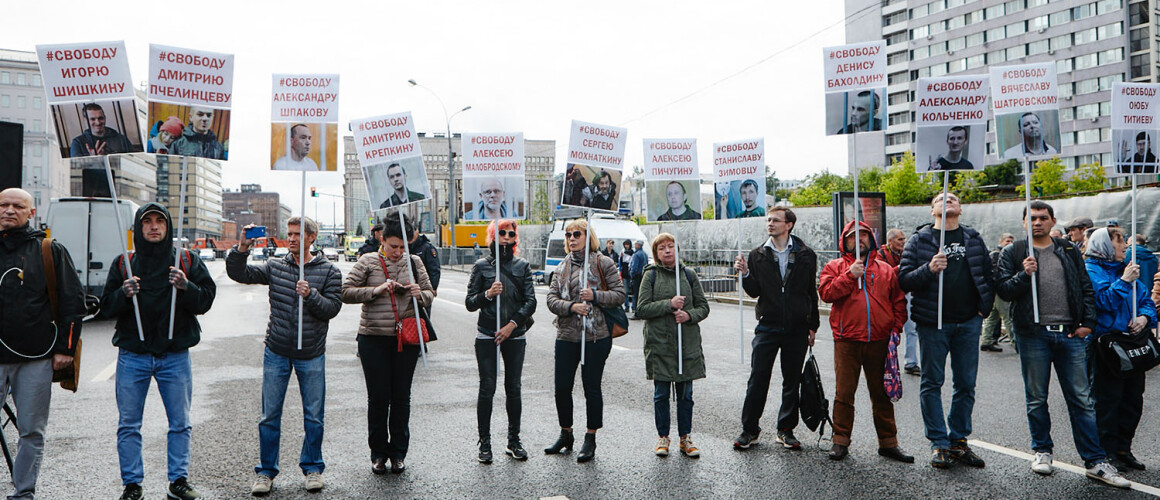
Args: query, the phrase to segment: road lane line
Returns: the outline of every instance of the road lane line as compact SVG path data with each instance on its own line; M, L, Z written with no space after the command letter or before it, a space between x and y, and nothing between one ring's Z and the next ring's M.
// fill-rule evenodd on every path
M102 382L106 381L110 378L115 374L116 366L117 362L113 361L102 370L94 377L91 380L91 382Z
M969 440L970 445L1007 455L1012 457L1024 459L1029 462L1035 458L1033 455L1027 453L1002 446L978 440ZM1134 481L1131 481L1131 489L1155 496L1160 496L1160 488L1158 488ZM1057 461L1053 461L1053 466L1057 469L1063 470L1081 475L1086 475L1086 469L1078 466Z
M628 351L633 349L630 349L630 348L614 344L611 347L614 349Z

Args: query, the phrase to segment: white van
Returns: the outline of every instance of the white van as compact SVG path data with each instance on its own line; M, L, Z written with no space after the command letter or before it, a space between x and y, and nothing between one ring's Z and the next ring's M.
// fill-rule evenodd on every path
M132 249L132 233L135 214L139 207L131 201L118 199L123 233L118 233L111 198L84 198L76 197L55 199L50 202L46 219L47 231L51 237L60 242L69 252L81 282L87 294L98 296L102 294L107 277L108 267L123 250L121 238L125 238L125 245Z
M649 242L644 234L636 224L630 220L618 219L613 214L593 214L590 220L592 229L599 240L602 248L606 241L610 239L615 241L614 247L618 254L623 251L623 241L628 240L632 241L635 247L635 242L641 242L643 249L650 258L651 263L651 251ZM546 253L544 272L546 276L546 283L550 284L556 267L561 263L567 254L564 235L564 226L568 220L556 220L553 224L553 229L549 236Z

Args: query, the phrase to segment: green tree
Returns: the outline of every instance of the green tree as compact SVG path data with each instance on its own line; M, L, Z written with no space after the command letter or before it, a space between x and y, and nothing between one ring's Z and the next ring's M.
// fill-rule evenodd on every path
M860 169L858 175L859 187L859 192L876 192L881 190L883 182L887 176L887 170L878 166L873 166Z
M1104 167L1097 160L1093 163L1080 165L1073 174L1068 182L1068 192L1085 192L1103 190L1106 178Z
M828 170L807 176L802 187L789 196L789 201L796 206L805 206L828 205L832 203L832 193L840 191L851 191L853 187L852 179L832 173Z
M766 194L774 196L781 200L781 198L777 196L777 192L779 185L779 180L775 171L771 170L767 164L765 167L766 177Z
M879 190L885 193L887 203L891 205L920 204L928 202L936 191L941 191L941 176L929 175L920 176L915 170L914 158L913 153L908 151L901 159L896 160L885 173L881 181ZM932 177L940 177L937 182L931 181Z
M1068 187L1067 182L1063 180L1063 175L1065 167L1058 157L1053 158L1036 162L1031 177L1030 182L1034 196L1050 196L1066 192ZM1022 196L1024 195L1024 185L1020 184L1016 189L1018 193Z
M549 221L551 212L546 186L539 182L536 188L531 213L531 222L536 223L544 223Z
M984 169L984 174L983 185L1015 185L1021 183L1021 161L1011 159L1001 164L989 166Z
M960 198L960 201L965 203L985 200L990 197L979 189L982 186L986 176L984 172L972 171L955 172L953 185L950 189Z
M703 212L702 213L703 219L707 220L711 220L715 218L715 208L713 204L709 204L703 208Z
M356 228L355 235L358 236L363 236L364 232L364 230L362 222L360 221L357 226Z

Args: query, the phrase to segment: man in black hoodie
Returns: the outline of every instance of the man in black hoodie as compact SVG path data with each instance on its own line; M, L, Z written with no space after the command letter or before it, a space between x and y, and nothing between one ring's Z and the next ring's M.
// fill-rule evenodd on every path
M20 439L11 469L14 492L10 498L33 498L42 458L54 370L72 365L85 311L83 291L69 253L59 242L52 242L50 249L56 279L57 301L55 315L46 284L50 274L45 272L42 256L42 242L46 236L43 231L32 229L27 220L36 212L33 197L23 189L12 188L0 191L0 343L0 395L11 392L17 413L16 424L20 431Z
M119 414L117 446L124 489L122 500L136 500L143 497L141 485L144 478L141 429L144 406L151 379L155 379L168 418L169 430L167 442L169 498L188 499L201 497L188 481L191 430L192 368L188 350L200 341L200 325L195 317L210 310L216 294L216 284L196 253L180 249L180 259L176 267L170 215L162 205L149 202L138 210L135 217L133 238L135 250L127 264L120 255L111 262L102 300L102 315L117 319L112 343L120 349L117 361L115 390ZM139 332L132 298L137 297L141 322ZM176 303L171 309L171 298L176 288Z

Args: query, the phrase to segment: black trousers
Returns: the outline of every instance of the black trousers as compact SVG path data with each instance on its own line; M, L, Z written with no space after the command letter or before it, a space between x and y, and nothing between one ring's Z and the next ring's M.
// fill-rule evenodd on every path
M580 343L560 340L555 341L555 398L560 428L573 428L573 409L572 394L577 366L580 366L581 378L586 401L587 419L587 429L598 429L602 427L602 412L603 404L601 382L606 360L611 350L612 340L609 336L594 342L585 342L585 363L581 366Z
M777 430L793 430L799 422L799 389L804 361L808 346L808 332L804 330L791 332L773 329L759 325L755 330L756 334L752 342L751 365L751 373L749 378L741 416L743 431L756 436L761 430L759 423L766 404L774 363L779 350L781 351L782 398L777 423Z
M521 390L521 381L526 345L526 340L509 339L499 344L504 366L504 381L508 422L508 439L516 438L520 433L520 422L522 409ZM493 340L476 339L475 344L475 351L480 381L477 402L477 418L480 438L490 437L490 424L493 407L493 398L497 384L497 366L496 345Z
M1092 342L1089 348L1089 368L1092 380L1091 394L1094 400L1100 444L1109 458L1113 458L1115 453L1130 452L1136 431L1142 416L1143 396L1145 389L1146 374L1142 373L1125 379L1118 378L1111 373L1098 358L1096 342Z
M379 336L357 335L358 353L366 382L368 402L368 441L372 459L405 458L408 448L411 387L416 366L420 354L418 345L404 346L402 352L397 352L397 339L393 336Z

